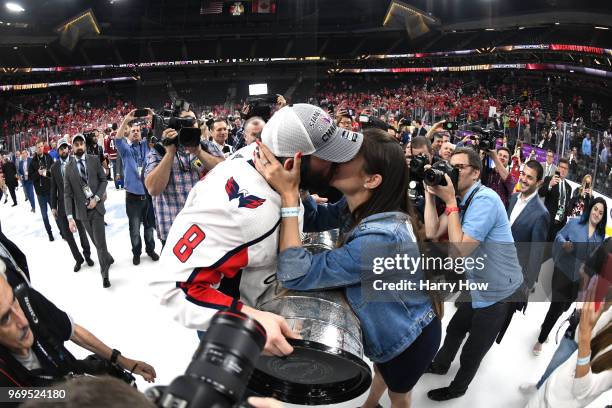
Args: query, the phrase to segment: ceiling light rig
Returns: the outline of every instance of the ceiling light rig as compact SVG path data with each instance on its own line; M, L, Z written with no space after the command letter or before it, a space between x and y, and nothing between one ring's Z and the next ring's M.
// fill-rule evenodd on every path
M8 10L15 13L20 13L25 11L25 9L19 4L12 2L9 2L5 3L5 5Z

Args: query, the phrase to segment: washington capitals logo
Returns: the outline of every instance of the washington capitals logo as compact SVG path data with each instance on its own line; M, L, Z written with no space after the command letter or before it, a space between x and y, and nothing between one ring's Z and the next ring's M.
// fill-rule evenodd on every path
M228 195L229 200L231 201L238 198L239 202L238 208L243 207L253 209L258 207L262 205L266 200L253 195L248 195L248 191L244 190L240 191L238 183L237 183L232 176L226 183L225 189Z

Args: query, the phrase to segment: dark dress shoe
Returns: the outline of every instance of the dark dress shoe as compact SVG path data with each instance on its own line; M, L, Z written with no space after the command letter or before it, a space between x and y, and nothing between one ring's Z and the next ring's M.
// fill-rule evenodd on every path
M73 272L77 272L81 269L81 265L83 264L83 261L77 261L75 265L73 270L75 271Z
M33 207L31 210L32 213L35 213L35 209Z
M11 206L14 207L18 205L16 203Z
M88 265L88 266L92 266L94 265L94 261L89 257L85 257L85 260Z
M426 370L425 373L440 375L444 375L448 372L449 368L450 367L442 367L441 365L437 364L433 361Z
M133 264L135 265L139 265L140 263L140 256L138 255L134 255L133 258Z
M461 391L454 390L450 387L443 387L445 388L440 388L428 391L427 395L431 400L438 401L444 401L460 397L464 395L465 391L461 392Z
M150 258L154 261L158 261L159 259L159 255L154 252L149 252L151 253L147 253Z
M103 278L103 287L105 288L109 288L111 285L110 280L107 278Z
M53 242L54 240L54 236L51 234L49 234L49 241Z

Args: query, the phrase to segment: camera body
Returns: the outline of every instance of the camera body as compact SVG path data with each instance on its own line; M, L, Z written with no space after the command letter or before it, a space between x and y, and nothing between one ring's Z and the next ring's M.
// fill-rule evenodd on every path
M413 180L417 182L422 182L424 179L425 166L430 164L429 158L424 154L423 153L412 157L410 161L409 172L410 180Z
M272 115L272 111L277 102L279 95L273 95L270 94L266 95L255 95L247 97L246 102L249 107L248 112L243 119L247 120L252 117L261 117L265 122L269 121L269 120Z
M97 137L97 131L95 130L90 130L83 132L84 139L85 137L85 142L86 148L89 148L93 146L98 142L93 139Z
M374 128L379 129L387 132L390 127L389 125L380 119L374 116L362 115L358 116L358 120L361 126L362 130L365 130L370 128Z
M456 191L457 189L459 175L459 171L448 163L446 160L442 160L433 164L431 168L425 170L424 175L424 181L427 185L432 186L447 186L445 175L448 174Z
M189 111L191 105L184 100L175 100L172 105L172 109L164 109L153 116L152 126L153 130L152 140L161 140L162 146L168 146L173 145L187 147L197 147L200 143L200 129L195 127L197 120L192 117L180 117L181 113ZM162 139L163 131L169 128L173 129L178 132L178 137L171 139Z
M485 129L475 126L469 129L478 134L478 142L475 146L478 150L487 151L495 150L497 139L504 136L503 131L500 131L492 129Z

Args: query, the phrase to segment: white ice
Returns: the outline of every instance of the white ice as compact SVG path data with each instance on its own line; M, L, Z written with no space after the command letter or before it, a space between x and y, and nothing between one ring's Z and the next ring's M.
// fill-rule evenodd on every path
M32 214L21 189L17 191L19 205L13 209L10 198L8 204L0 204L0 220L4 234L15 242L27 256L33 286L69 314L78 323L88 329L109 346L120 350L125 356L148 362L156 368L158 384L167 384L174 378L184 372L198 344L195 332L182 327L170 319L150 294L146 284L148 274L158 265L144 254L140 266L133 266L127 219L125 212L125 192L116 190L109 184L106 220L108 224L106 235L109 250L116 262L110 269L111 288L103 289L95 251L92 245L92 257L96 263L92 268L85 265L78 274L73 272L74 262L67 243L62 240L49 210L55 241L50 243L46 235L37 202L36 214ZM554 336L561 321L566 317L567 312L553 330L550 340L539 357L532 356L531 348L537 338L539 327L546 313L548 303L531 303L525 315L516 314L501 344L495 344L484 359L477 374L468 391L463 397L442 403L429 400L425 394L428 390L449 385L459 366L458 356L446 376L424 375L413 391L413 407L517 408L525 406L526 399L518 389L520 383L537 382L556 348ZM612 390L591 404L590 408L603 408L612 401ZM550 286L551 261L544 266L540 281ZM84 358L89 353L69 341L68 348L79 358ZM338 407L358 407L365 399L365 394L354 400L336 405ZM445 327L455 311L452 303L447 303L443 322ZM149 386L138 376L138 386L141 391ZM384 408L391 405L386 394L381 401ZM156 251L161 250L161 243L157 242Z

